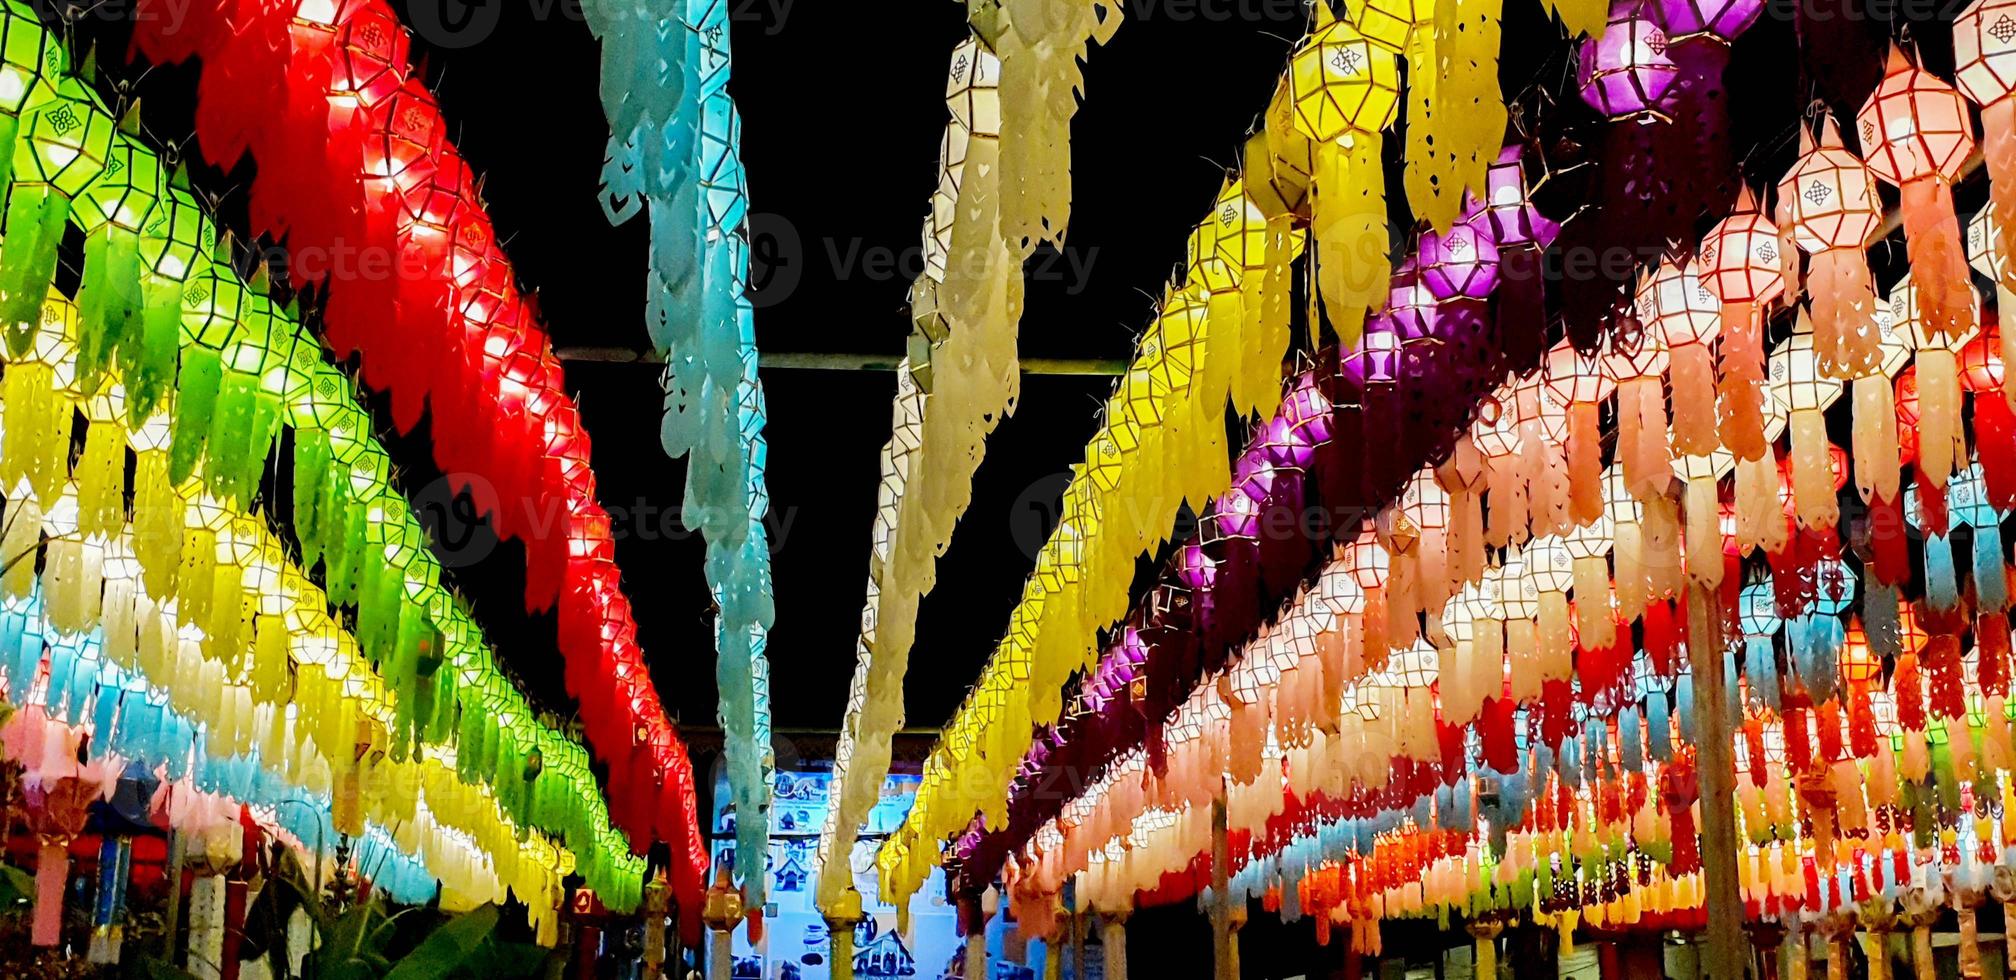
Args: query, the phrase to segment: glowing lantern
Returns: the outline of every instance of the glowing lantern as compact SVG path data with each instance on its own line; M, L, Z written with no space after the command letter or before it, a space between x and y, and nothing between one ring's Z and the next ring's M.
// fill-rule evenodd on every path
M2011 0L1974 0L1953 22L1953 41L1959 89L1981 109L1984 160L1990 176L1991 204L1974 223L1988 231L1973 251L1977 257L1986 250L2005 257L2016 252L2016 100L2009 97L2016 88L2016 3ZM1998 262L1993 272L1982 270L2005 289L2016 286L2005 261Z
M28 340L22 332L38 315L49 283L72 199L101 174L109 156L113 130L112 117L75 76L64 76L54 87L53 97L22 116L20 138L12 144L12 184L0 233L9 245L0 254L0 324L6 325L10 353L18 357L27 350Z
M1503 147L1496 161L1487 167L1485 212L1483 218L1489 223L1492 240L1503 250L1532 245L1543 247L1552 243L1560 227L1542 214L1531 204L1520 145Z
M1747 185L1740 191L1735 210L1716 225L1702 241L1699 258L1702 282L1720 301L1721 368L1718 413L1721 442L1740 459L1757 460L1766 451L1762 417L1764 350L1757 307L1778 297L1785 290L1779 228L1757 208Z
M1673 392L1672 442L1674 451L1682 455L1704 455L1716 449L1714 356L1713 345L1720 331L1718 302L1697 277L1692 266L1683 267L1667 259L1639 289L1635 304L1639 321L1664 344Z
M1574 584L1574 557L1563 539L1550 536L1535 539L1526 546L1524 557L1526 576L1525 585L1533 590L1538 626L1537 636L1540 671L1543 679L1565 680L1572 671L1574 642L1570 627L1567 593ZM1608 610L1607 580L1605 594L1586 598Z
M1578 351L1564 339L1549 351L1543 364L1544 384L1554 403L1565 410L1567 462L1570 490L1569 512L1576 524L1589 523L1602 514L1600 403L1610 397L1616 385L1603 369L1599 357Z
M1316 12L1317 26L1291 57L1288 81L1289 96L1294 106L1294 129L1314 142L1329 143L1350 133L1376 134L1394 121L1400 94L1400 79L1394 50L1373 43L1350 24L1333 20L1328 7L1322 7Z
M1918 457L1923 474L1932 488L1944 488L1948 476L1965 461L1965 434L1960 424L1961 390L1957 353L1978 335L1978 323L1970 308L1965 328L1955 334L1939 331L1925 315L1924 293L1915 276L1915 272L1898 281L1889 294L1889 313L1902 340L1914 348L1920 423Z
M1732 41L1755 21L1765 7L1763 0L1659 0L1658 15L1671 40L1677 41L1702 34L1713 36L1725 42Z
M1434 18L1433 0L1366 0L1351 7L1352 24L1368 41L1397 55L1406 55L1415 32L1421 25L1432 25Z
M1881 207L1869 167L1843 148L1831 117L1823 117L1818 142L1802 126L1801 141L1802 155L1778 187L1780 201L1788 203L1796 244L1812 256L1807 289L1812 302L1816 352L1823 372L1836 378L1857 377L1876 369L1879 344L1873 323L1874 291L1863 248L1881 221Z
M1580 95L1587 104L1612 118L1623 118L1649 110L1675 82L1679 70L1668 54L1669 41L1665 30L1655 23L1639 0L1616 0L1611 4L1608 23L1600 36L1585 39L1580 48L1577 82Z
M1477 222L1457 222L1445 234L1431 230L1422 234L1419 245L1422 279L1429 292L1441 300L1460 298L1484 299L1489 297L1498 280L1499 252L1486 227Z
M1607 512L1605 517L1591 524L1573 529L1561 539L1562 546L1572 560L1572 585L1575 597L1576 628L1581 645L1589 649L1606 649L1615 642L1616 636L1611 589L1610 555L1614 547L1616 532ZM1620 558L1620 568L1626 563Z
M1832 527L1838 519L1838 505L1834 499L1829 461L1830 448L1823 411L1841 396L1842 382L1822 374L1819 356L1814 347L1813 328L1804 308L1800 310L1794 334L1770 356L1771 395L1788 415L1792 436L1792 464L1794 495L1800 520L1810 528Z
M1511 685L1508 695L1516 701L1530 701L1540 695L1542 680L1535 620L1540 610L1538 588L1528 572L1525 555L1521 553L1508 558L1498 570L1495 583L1498 612L1503 615L1505 626L1505 649ZM1494 583L1487 579L1486 590L1490 591Z
M1929 333L1952 338L1975 327L1969 274L1950 188L1974 147L1969 114L1960 94L1943 80L1909 63L1893 45L1883 81L1858 113L1858 125L1869 167L1887 182L1901 186L1901 209L1914 276L1923 292L1920 303Z
M2011 289L2010 264L2004 251L2005 237L1994 207L1981 209L1969 224L1967 234L1970 263L1975 270L1995 283L1997 310L2016 310L2016 292ZM1999 331L1999 358L2005 364L2016 360L2016 331ZM2005 373L2001 383L2005 402L2016 407L2016 374ZM1993 185L2000 189L2016 183L2016 175L2012 175L2008 183ZM2016 99L2004 103L2016 108ZM1992 135L1987 142L1991 148L1995 139Z
M1613 322L1602 359L1602 369L1616 390L1619 435L1614 456L1631 493L1642 498L1661 495L1670 478L1669 426L1662 378L1670 361L1663 335L1649 320L1622 314Z

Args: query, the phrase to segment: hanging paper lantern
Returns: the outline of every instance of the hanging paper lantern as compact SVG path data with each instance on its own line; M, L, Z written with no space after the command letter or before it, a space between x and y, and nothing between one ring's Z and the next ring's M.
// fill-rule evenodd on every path
M1717 403L1720 441L1740 459L1755 460L1765 451L1762 410L1765 355L1758 308L1781 295L1786 285L1782 271L1778 227L1758 209L1746 185L1740 192L1735 210L1702 239L1699 256L1702 283L1720 300L1721 357Z
M1812 301L1815 344L1822 370L1831 377L1858 377L1876 368L1879 344L1873 324L1874 293L1863 247L1882 219L1871 170L1842 147L1830 116L1822 118L1818 143L1802 128L1802 155L1778 187L1780 201L1789 202L1796 242L1812 257L1808 291Z
M1833 493L1833 478L1829 468L1830 446L1823 411L1841 396L1842 382L1823 374L1810 320L1802 308L1793 335L1771 354L1769 364L1772 397L1787 415L1792 434L1793 494L1800 520L1808 527L1831 528L1839 516Z
M1581 353L1564 339L1548 352L1543 368L1546 392L1566 415L1567 470L1570 487L1570 511L1576 523L1586 523L1600 517L1602 510L1600 404L1612 394L1616 385L1603 370L1599 355Z
M1294 108L1294 130L1312 140L1327 144L1348 134L1376 134L1391 124L1398 110L1400 79L1394 51L1372 43L1350 24L1333 20L1327 7L1316 12L1318 27L1306 37L1290 59L1288 89Z
M1961 394L1958 353L1979 334L1978 318L1970 305L1965 326L1957 333L1944 333L1928 322L1915 272L1898 281L1890 292L1887 308L1901 340L1913 348L1920 425L1917 439L1920 468L1931 488L1944 488L1948 475L1965 462L1965 437L1960 425Z
M1706 33L1724 42L1732 41L1758 19L1765 6L1764 0L1659 0L1657 8L1658 18L1670 39L1676 41Z
M1957 16L1952 27L1957 86L1981 111L1984 161L1990 176L1991 203L1973 223L1993 230L1970 248L1977 258L1986 250L2005 256L2016 252L2016 100L2009 97L2016 88L2016 3L2009 0L1975 0ZM1982 270L2006 289L2016 284L2004 262L1997 262L1993 273Z
M1618 435L1614 457L1629 491L1640 498L1662 494L1671 477L1666 395L1661 381L1671 360L1663 332L1649 319L1624 314L1613 321L1602 360L1602 369L1615 388L1617 400Z
M1616 0L1611 5L1608 23L1600 37L1585 38L1579 50L1577 83L1579 93L1587 104L1611 118L1624 118L1650 110L1674 83L1679 69L1667 54L1669 40L1666 32L1648 14L1647 8L1638 0Z
M1967 264L1950 189L1974 147L1969 115L1959 93L1946 82L1908 62L1894 45L1883 81L1858 113L1857 122L1869 168L1889 183L1901 186L1903 218L1914 276L1923 292L1920 300L1928 330L1942 336L1957 336L1975 325Z
M1501 248L1513 248L1529 245L1545 246L1552 243L1560 227L1540 213L1531 203L1522 158L1522 147L1513 144L1502 149L1497 159L1487 170L1485 212L1494 242Z
M1995 208L1987 207L1978 212L1968 225L1967 244L1971 268L1995 284L1997 310L2016 310L2016 291L2012 291L2007 253L2003 251L2005 240ZM2003 363L2016 362L2016 331L1999 331L2000 344L1997 353ZM2001 389L2006 403L2016 408L2016 373L2003 376ZM2016 183L2016 177L2012 177L2011 183Z
M1673 450L1680 455L1705 455L1717 448L1715 401L1714 344L1720 333L1720 305L1695 273L1693 265L1682 266L1668 258L1639 289L1636 305L1639 319L1658 335L1668 352L1673 414Z
M1437 299L1444 300L1459 298L1484 299L1490 296L1498 281L1499 252L1486 227L1473 222L1457 222L1445 234L1431 230L1422 234L1419 244L1420 265L1422 280L1429 292Z

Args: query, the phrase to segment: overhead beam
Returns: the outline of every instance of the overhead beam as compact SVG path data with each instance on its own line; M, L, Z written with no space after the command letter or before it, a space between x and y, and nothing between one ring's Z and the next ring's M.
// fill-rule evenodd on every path
M759 367L772 370L861 371L894 372L902 362L900 356L866 353L832 352L783 352L759 351ZM1079 358L1022 358L1019 366L1025 375L1118 377L1126 372L1128 362L1123 359ZM618 347L566 347L556 349L556 356L564 363L590 363L656 365L664 363L656 352Z

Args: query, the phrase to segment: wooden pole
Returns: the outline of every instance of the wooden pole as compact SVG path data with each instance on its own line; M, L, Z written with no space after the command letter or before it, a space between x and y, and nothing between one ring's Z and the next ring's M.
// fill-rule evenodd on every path
M1103 935L1105 976L1106 980L1127 980L1127 938L1125 924L1129 914L1125 910L1105 914L1103 922ZM1085 976L1081 972L1080 980Z
M1744 912L1737 874L1737 848L1734 806L1732 727L1725 691L1724 641L1718 596L1700 584L1691 582L1688 587L1688 647L1694 687L1702 845L1701 850L1708 921L1703 980L1744 980L1747 953L1742 921Z
M1214 976L1219 980L1239 980L1230 922L1229 873L1229 847L1227 831L1227 810L1222 787L1212 804L1212 885L1214 906L1210 913L1214 942Z

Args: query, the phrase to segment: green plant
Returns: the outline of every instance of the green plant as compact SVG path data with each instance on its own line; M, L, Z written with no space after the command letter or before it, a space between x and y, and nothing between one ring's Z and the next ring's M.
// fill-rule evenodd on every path
M522 980L536 975L548 952L534 945L500 940L495 933L501 911L492 904L430 922L426 919L437 914L417 907L391 911L375 898L332 917L314 902L303 903L319 940L305 958L300 976L317 980ZM261 943L262 954L277 959L284 956L284 917L267 919L280 924L278 935L247 936ZM155 959L146 964L152 980L194 980L187 971ZM269 883L268 888L296 887L292 879L280 877Z

